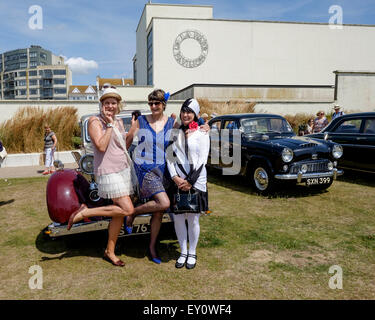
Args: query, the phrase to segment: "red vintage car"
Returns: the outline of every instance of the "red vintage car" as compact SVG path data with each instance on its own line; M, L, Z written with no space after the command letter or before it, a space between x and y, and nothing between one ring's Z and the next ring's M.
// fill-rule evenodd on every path
M98 217L84 220L76 224L68 231L67 224L70 215L84 203L89 207L95 207L112 204L111 200L103 199L98 196L94 173L92 147L87 128L87 122L91 114L81 118L80 122L82 137L82 155L78 152L72 152L73 155L79 167L76 169L65 169L60 160L55 161L56 172L50 176L47 184L46 197L48 212L52 222L45 228L44 233L52 238L87 232L104 230L108 229L110 218ZM150 233L150 224L151 214L137 215L134 220L132 232L128 233L124 227L120 231L119 237ZM118 117L122 119L126 130L130 127L131 111L119 113ZM173 228L172 214L165 213L162 221L165 228Z

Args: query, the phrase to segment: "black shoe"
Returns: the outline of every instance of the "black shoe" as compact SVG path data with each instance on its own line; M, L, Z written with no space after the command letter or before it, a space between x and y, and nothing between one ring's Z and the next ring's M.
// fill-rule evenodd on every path
M185 254L181 254L179 258L177 260L175 266L177 268L182 268L185 264L186 260L188 256ZM186 258L185 259L184 263L179 263L178 261L180 257Z
M196 261L194 264L190 264L186 262L186 268L189 269L193 269L196 265ZM191 257L196 259L197 262L197 255L188 254L188 257Z

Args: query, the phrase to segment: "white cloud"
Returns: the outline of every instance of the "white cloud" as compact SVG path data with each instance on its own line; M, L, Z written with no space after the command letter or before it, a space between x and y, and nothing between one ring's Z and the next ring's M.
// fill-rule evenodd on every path
M97 62L93 60L87 60L81 57L73 57L68 59L65 57L65 64L67 64L74 74L88 74L93 70L98 69L98 67L99 67Z

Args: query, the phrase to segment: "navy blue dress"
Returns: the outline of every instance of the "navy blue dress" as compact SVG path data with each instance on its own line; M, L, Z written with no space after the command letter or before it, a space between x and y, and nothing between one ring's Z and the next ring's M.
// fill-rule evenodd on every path
M160 192L165 192L166 186L169 179L169 174L166 163L166 149L170 143L170 134L175 120L171 117L169 117L164 127L160 132L156 133L147 120L146 116L142 116L138 117L139 125L139 130L137 134L138 138L138 145L134 151L133 160L138 179L140 191L140 196L142 199L149 198Z

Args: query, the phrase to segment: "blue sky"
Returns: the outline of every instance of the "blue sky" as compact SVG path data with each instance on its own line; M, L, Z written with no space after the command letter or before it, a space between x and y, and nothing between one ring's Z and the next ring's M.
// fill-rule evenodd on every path
M146 1L142 0L63 0L5 0L0 0L0 52L28 47L32 44L40 45L58 55L62 55L70 61L73 71L73 85L95 84L96 75L103 77L132 77L132 59L135 53L136 42L135 33L137 25ZM338 5L343 8L343 24L370 24L375 25L375 0L285 0L281 1L269 0L244 0L236 1L222 0L210 1L204 0L188 1L167 1L159 0L152 3L191 4L213 5L214 11L214 18L221 19L266 20L309 22L318 22L327 23L332 15L328 11L332 5ZM43 11L43 30L33 30L29 28L29 19L33 16L29 12L29 8L34 5L39 5Z

